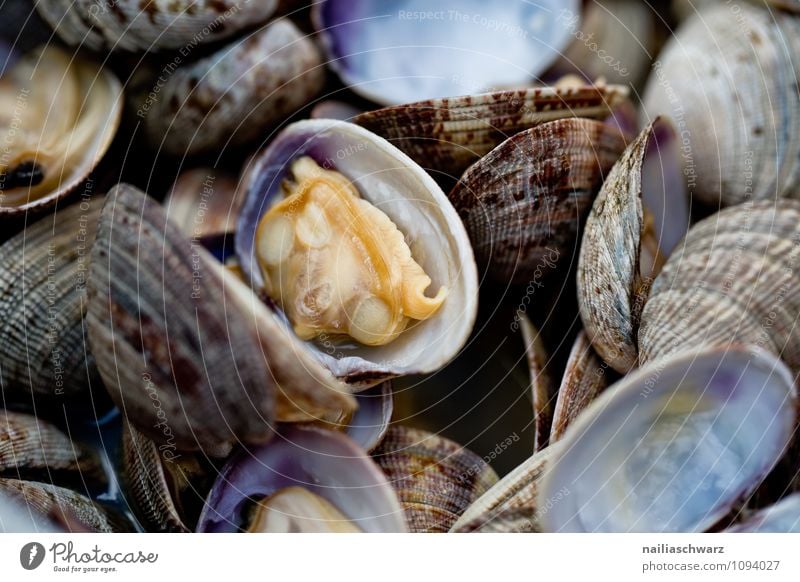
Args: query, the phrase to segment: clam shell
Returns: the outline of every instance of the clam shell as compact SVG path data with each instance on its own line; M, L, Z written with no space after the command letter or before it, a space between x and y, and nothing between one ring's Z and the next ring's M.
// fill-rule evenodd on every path
M449 196L467 228L477 259L488 271L491 276L501 282L534 282L538 284L573 254L577 236L603 178L625 148L623 136L613 127L594 120L571 118L542 124L512 136L468 169Z
M0 246L0 318L4 323L0 328L0 376L5 402L31 406L33 400L45 406L88 404L90 389L100 386L100 378L86 343L84 320L86 313L86 281L88 276L90 252L103 199L83 197L81 201L40 219ZM105 391L95 390L96 397Z
M672 251L688 228L689 217L688 206L681 184L675 133L669 121L658 119L642 131L611 170L595 200L587 221L578 264L577 287L581 317L587 333L600 357L618 371L625 374L637 362L637 346L636 337L641 313L651 286L665 259Z
M263 279L255 260L255 232L260 219L279 198L280 186L292 160L300 156L309 156L324 166L341 173L355 184L363 198L386 213L404 235L414 258L433 279L431 288L448 287L448 297L434 316L413 326L389 344L374 347L364 346L331 350L328 346L305 342L307 349L337 376L358 388L366 388L394 376L435 371L452 359L465 343L473 327L477 311L477 271L468 237L458 216L444 194L430 176L405 155L383 139L356 125L336 120L309 120L294 123L282 131L256 161L238 224L236 240L237 255L246 279L257 289L263 288Z
M220 473L209 495L198 525L199 532L231 532L246 527L248 505L259 501L289 487L300 487L325 499L363 532L407 532L403 511L393 490L380 470L364 451L344 434L319 429L284 426L277 437L266 445L240 451L230 459Z
M123 103L122 86L109 70L79 55L71 55L54 46L44 46L26 55L0 80L0 131L5 144L4 156L0 163L0 221L22 221L26 217L43 211L74 192L87 180L110 146L119 125ZM8 157L10 145L25 132L31 134L36 141L25 149L44 176L38 184L32 180L9 188L4 166L14 160ZM86 196L92 193L93 183L88 183L83 190ZM64 112L60 116L52 115L54 108Z
M800 190L800 104L797 97L796 79L800 73L800 21L795 15L772 10L763 3L743 2L735 6L714 2L690 15L662 51L645 90L642 117L646 122L658 115L669 115L675 120L681 139L683 169L691 196L709 205L732 205L751 200L797 197Z
M221 49L209 57L175 71L166 81L153 100L149 95L139 108L139 115L145 118L146 131L152 144L173 155L186 155L223 150L233 145L263 138L269 128L278 124L308 103L323 88L324 70L319 52L314 43L288 20L279 20L230 46Z
M171 49L182 49L181 54L186 57L198 44L214 42L231 35L242 29L264 21L271 16L279 4L278 0L200 0L187 4L169 0L47 0L38 0L35 5L39 13L68 45L81 45L97 51L112 50L143 51L155 51Z
M534 433L534 451L540 450L548 446L553 420L553 410L556 400L556 386L549 372L548 365L550 358L538 331L532 324L527 316L523 315L520 320L520 328L526 348L526 354L530 371L531 389L531 398L533 406L535 428Z
M358 445L368 452L373 451L383 439L389 427L393 412L392 382L388 381L357 394L356 399L359 406L345 429L345 433Z
M183 172L179 175L163 203L169 218L179 226L184 234L189 237L207 237L216 236L235 231L235 225L244 194L235 177L211 168L197 168Z
M800 202L792 200L754 202L729 208L694 225L677 251L668 261L654 283L642 314L638 339L641 363L655 362L670 354L686 349L704 346L727 346L736 343L750 343L778 355L796 372L800 371L800 332L797 323L800 312L800 285L796 282L800 260Z
M380 445L372 454L374 460L381 468L394 488L405 511L411 532L446 532L470 504L488 490L497 480L497 475L485 461L470 451L447 439L421 430L398 426L392 426Z
M727 529L724 533L800 533L800 494L793 494L773 505L753 514L741 523Z
M703 532L725 516L737 502L753 491L783 455L794 432L797 400L793 377L786 366L766 352L751 346L686 352L659 361L631 373L596 399L567 431L542 478L538 493L539 504L565 490L569 494L538 517L543 530L549 532Z
M606 119L613 109L625 101L628 91L622 86L585 86L557 88L532 88L437 99L390 107L364 113L355 118L354 122L385 138L438 178L458 178L468 167L514 134L549 121L570 117Z

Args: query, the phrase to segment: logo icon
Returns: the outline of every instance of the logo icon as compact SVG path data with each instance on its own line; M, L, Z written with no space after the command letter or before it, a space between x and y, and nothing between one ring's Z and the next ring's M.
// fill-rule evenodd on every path
M33 570L41 565L45 557L45 549L42 544L35 542L30 542L23 546L20 552L20 562L23 568L27 570Z

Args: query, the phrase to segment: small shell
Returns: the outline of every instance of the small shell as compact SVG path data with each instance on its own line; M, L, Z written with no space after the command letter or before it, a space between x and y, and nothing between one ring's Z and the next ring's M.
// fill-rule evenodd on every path
M355 118L354 122L385 138L437 177L457 178L472 164L514 134L549 121L570 117L605 119L627 96L627 89L619 86L585 86L558 88L532 88L430 100L367 112Z
M186 236L194 238L220 235L235 231L235 225L243 198L243 191L234 177L211 168L197 168L180 173L163 203L169 218L178 225Z
M644 95L642 117L645 124L658 115L670 115L676 122L681 138L683 171L691 194L698 200L711 206L740 204L746 201L800 196L800 102L797 95L796 80L800 74L800 19L795 15L771 9L762 2L743 2L734 6L724 2L713 2L690 15L659 55Z
M67 44L84 46L97 51L113 50L150 51L181 49L183 57L199 44L214 42L231 35L242 29L266 21L278 7L278 0L198 0L188 3L168 0L42 0L35 3L38 12Z
M514 135L469 168L448 196L464 221L478 261L487 268L492 277L503 283L533 281L538 284L573 254L578 231L605 176L625 148L625 141L619 131L601 122L585 119L568 118L542 124Z
M587 222L578 263L577 288L581 316L587 333L600 357L622 374L629 371L637 362L636 336L641 312L655 276L688 227L689 219L688 204L682 186L675 133L670 123L657 119L645 129L628 148L609 174L596 198Z
M381 444L373 453L373 458L387 476L405 510L411 532L446 532L469 505L486 492L497 480L497 475L483 459L452 441L424 431L400 426L392 426Z
M539 333L527 316L522 315L520 322L520 327L525 345L528 364L530 370L531 390L535 427L534 434L534 451L538 451L548 446L553 420L553 410L556 399L556 389L554 381L549 372L550 359Z
M562 494L546 513L540 510L540 524L545 532L704 532L726 515L739 501L755 489L783 455L795 430L797 397L793 377L788 368L770 354L751 346L685 352L638 369L608 389L583 412L561 441L542 478L538 493L538 507Z
M383 439L389 427L393 412L392 383L388 381L357 394L356 399L359 406L345 429L345 433L358 445L368 452L373 451Z
M796 372L800 371L800 328L797 324L800 311L800 285L797 278L800 271L800 201L785 200L750 203L729 208L694 225L677 251L667 262L654 284L642 314L638 339L641 364L657 361L672 353L702 346L727 346L737 343L749 343L760 347L780 357Z
M581 330L576 338L569 356L563 378L558 393L553 414L552 430L549 440L551 444L560 441L569 426L598 395L605 390L612 380L609 376L615 376L612 369L597 356L585 332Z
M3 259L0 269L0 318L4 323L0 328L0 378L6 403L31 406L33 397L44 406L88 404L90 388L98 395L104 394L92 354L87 349L84 325L86 305L86 284L91 248L101 207L104 201L103 197L93 197L59 210L32 224L0 247Z
M211 56L176 71L170 76L154 99L147 97L139 109L141 116L145 116L146 131L152 144L174 155L188 155L211 151L219 152L233 145L264 138L269 130L309 102L323 88L324 70L319 52L313 42L288 20L278 20L233 45L221 49Z

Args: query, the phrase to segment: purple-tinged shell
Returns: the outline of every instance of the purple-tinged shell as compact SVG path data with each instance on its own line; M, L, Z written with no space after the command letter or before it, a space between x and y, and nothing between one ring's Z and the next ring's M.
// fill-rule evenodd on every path
M800 533L800 494L793 494L770 506L752 515L743 522L727 529L725 533Z
M382 440L388 429L393 412L393 405L392 386L389 380L379 385L359 393L355 397L358 405L357 409L345 430L346 434L357 444L368 452L372 451Z

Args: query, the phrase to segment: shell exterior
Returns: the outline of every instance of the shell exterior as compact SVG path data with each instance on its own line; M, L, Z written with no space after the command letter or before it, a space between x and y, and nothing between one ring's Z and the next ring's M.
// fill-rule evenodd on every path
M735 10L725 3L714 2L688 17L661 53L644 95L643 117L646 122L658 115L670 115L676 120L678 132L681 136L683 169L692 196L709 205L732 205L751 200L797 197L800 192L800 104L795 81L800 73L800 20L793 14L772 10L763 3L744 2Z
M270 425L274 414L274 387L257 336L245 315L227 307L229 300L224 283L205 250L180 234L177 227L168 221L160 205L129 185L118 185L109 194L100 219L92 254L87 319L89 341L106 388L124 416L146 435L160 444L176 446L179 450L201 450L213 456L225 456L235 442L265 442L271 435Z
M539 484L548 462L557 447L551 445L535 454L494 485L483 495L472 503L450 529L454 532L483 531L512 531L518 529L525 531L538 531L537 510L537 496Z
M59 36L69 45L82 45L97 51L105 50L154 51L181 48L187 52L199 44L217 41L245 28L264 21L278 8L279 0L197 0L189 3L170 0L51 0L40 0L35 4L39 14L49 22Z
M81 494L65 488L45 483L12 479L0 479L0 493L16 499L27 506L28 511L58 523L68 531L76 533L85 532L114 533L131 531L131 526L118 516Z
M356 346L340 349L305 341L308 352L321 361L335 376L363 389L397 375L432 372L440 368L454 357L465 343L473 327L477 311L477 270L467 234L457 214L433 179L405 155L383 139L356 125L336 120L317 120L298 121L284 129L256 161L238 224L236 240L237 255L246 279L257 289L263 288L263 278L255 260L255 233L260 219L269 208L281 199L280 187L292 160L302 156L309 156L325 167L338 171L356 185L363 199L380 208L396 225L404 235L414 258L432 278L432 289L447 287L448 297L434 316L407 329L395 340L383 346Z
M405 510L411 532L447 532L464 510L496 483L497 475L485 461L470 451L447 439L421 430L394 425L388 430L385 438L371 456L381 468L396 491L399 499Z
M358 403L358 408L345 429L345 433L358 445L368 452L373 451L383 439L389 427L394 408L391 382L387 381L379 385L357 394L356 399Z
M193 531L202 504L211 486L211 473L198 456L184 453L178 454L168 447L157 445L128 424L123 427L121 458L124 478L129 501L146 532L166 532L181 533Z
M784 454L795 428L797 397L793 377L788 368L770 354L750 345L733 348L685 352L643 367L622 379L596 399L567 431L541 480L538 495L540 505L563 491L569 493L539 517L543 531L550 532L699 532L707 530L757 487Z
M281 19L230 46L221 49L209 57L175 71L165 83L154 101L148 97L140 107L150 141L168 153L182 155L224 150L228 146L264 138L267 130L281 122L308 103L323 88L324 70L319 52L313 42L288 20Z
M211 168L196 168L180 174L163 203L169 218L179 226L184 234L189 237L209 237L235 231L235 226L244 193L240 188L236 178Z
M240 451L230 459L220 473L209 495L198 525L198 532L231 532L248 528L248 507L287 488L300 487L324 499L362 531L374 533L381 532L403 533L407 530L402 508L394 491L378 467L363 450L344 434L320 429L284 426L277 437L266 445Z
M617 129L603 123L587 119L568 118L542 124L512 136L468 169L448 196L464 221L479 263L485 266L492 277L502 282L527 282L533 280L538 284L563 261L569 261L581 226L605 175L625 148L625 140Z
M651 286L663 263L688 227L689 215L684 192L673 185L680 184L675 135L670 123L659 119L650 124L626 150L622 157L614 166L595 200L586 225L578 264L577 287L581 317L587 333L600 357L618 371L624 373L631 369L637 362L637 346L636 337L640 316Z
M531 88L429 100L367 112L356 117L354 122L387 139L423 167L432 171L436 177L457 178L472 164L514 134L546 122L568 117L606 119L611 111L625 101L628 91L622 86L596 86Z
M53 516L42 515L30 510L24 500L17 495L13 494L0 493L0 533L62 533L68 530L62 527L58 519Z
M736 343L750 343L778 355L796 372L800 371L800 333L797 322L800 311L800 285L796 282L800 260L800 201L780 200L776 202L763 201L731 207L694 225L679 249L667 262L652 287L649 299L642 314L638 339L641 363L655 362L680 350L705 346L727 346Z
M26 55L0 80L0 134L5 145L4 155L0 162L0 221L21 220L30 214L41 212L77 190L99 163L111 144L119 125L123 103L122 85L109 70L79 55L71 55L54 46L44 46ZM22 164L33 164L37 170L18 177L11 179ZM92 189L88 186L84 190L87 196ZM56 117L52 112L55 108L60 112Z
M84 324L86 312L86 288L91 248L101 207L104 201L102 197L84 198L80 201L40 219L0 246L0 318L4 323L0 328L0 377L6 402L30 406L33 397L43 405L68 405L88 403L90 389L101 385L93 357L87 348Z
M538 331L530 321L528 317L523 315L520 321L520 329L525 343L531 382L531 396L535 421L534 442L534 451L538 451L548 446L553 419L553 410L556 399L556 389L555 384L548 370L549 356Z
M743 522L727 529L726 533L800 533L800 494L792 494L773 505L753 514Z
M559 13L580 13L580 0L540 0L536 3L488 2L481 0L439 0L433 5L425 0L407 0L400 4L379 3L368 0L326 0L313 4L312 18L327 55L329 64L345 84L358 94L378 103L393 104L474 92L484 92L496 87L524 86L541 76L572 39L565 20Z
M99 459L94 452L74 442L58 428L34 416L0 409L0 475L19 479L36 478L58 481L64 480L77 484L104 482L105 478Z
M563 436L567 429L590 403L602 392L606 389L610 382L610 378L613 374L608 365L598 357L587 337L586 333L582 329L576 338L570 353L560 387L554 409L552 427L549 439L550 443L558 442Z

